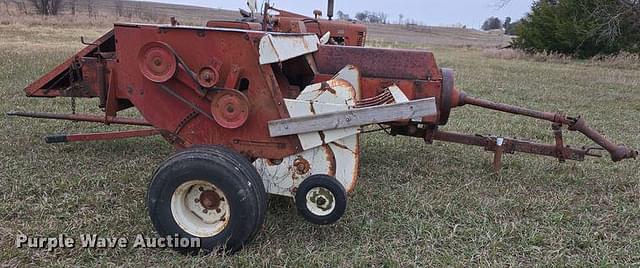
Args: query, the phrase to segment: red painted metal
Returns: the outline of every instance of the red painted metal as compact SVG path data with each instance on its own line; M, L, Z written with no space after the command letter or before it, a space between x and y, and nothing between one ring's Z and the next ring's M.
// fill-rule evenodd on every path
M145 45L140 51L138 58L139 67L143 75L150 80L157 83L162 83L171 79L175 74L177 70L177 60L174 54L167 46L167 45L161 42L150 42Z
M177 147L185 147L201 144L219 144L227 146L249 156L279 159L300 151L299 141L294 137L270 138L266 122L288 117L280 91L280 85L271 66L260 66L258 62L258 53L256 44L265 33L235 30L216 30L207 28L171 27L144 25L121 24L115 26L115 33L119 40L116 47L119 61L114 70L118 78L116 86L117 96L127 99L136 106L145 119L158 128L172 132L178 139L173 140ZM151 42L163 42L180 57L179 61L192 70L198 70L215 64L214 59L223 63L220 69L220 77L245 79L247 88L243 91L252 107L261 107L249 110L244 128L231 128L221 120L222 126L210 113L212 104L210 98L214 97L216 90L208 91L205 97L200 96L178 79L174 78L159 84L145 78L138 69L138 52ZM232 85L240 87L242 83L220 79L219 85ZM191 116L192 111L201 111L198 116ZM178 128L181 133L174 133Z

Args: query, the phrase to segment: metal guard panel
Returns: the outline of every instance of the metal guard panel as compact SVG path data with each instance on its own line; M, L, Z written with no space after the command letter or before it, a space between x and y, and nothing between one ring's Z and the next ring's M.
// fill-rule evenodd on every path
M320 45L318 52L314 54L315 59L319 72L323 74L333 74L337 73L347 65L353 65L359 68L362 76L367 77L415 80L424 80L439 79L440 75L433 54L430 52L413 50L398 50L371 48Z

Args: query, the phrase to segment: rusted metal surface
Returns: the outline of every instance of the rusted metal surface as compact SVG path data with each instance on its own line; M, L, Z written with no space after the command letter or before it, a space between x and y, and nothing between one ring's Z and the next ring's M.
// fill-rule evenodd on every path
M406 80L427 80L440 78L440 73L435 63L435 59L432 53L423 51L411 50L368 48L342 46L320 45L318 52L314 56L319 72L325 74L335 74L347 65L352 65L359 68L362 76L366 77L399 79Z
M265 24L272 31L290 33L295 33L306 32L313 33L320 37L330 32L331 42L338 45L355 46L364 46L366 41L367 26L355 23L313 18L267 6L268 10L273 10L280 13L275 16L271 20L267 19Z
M518 152L553 157L557 157L559 153L569 160L583 161L586 156L600 157L600 155L594 153L594 148L573 148L568 146L559 148L555 145L551 145L522 140L493 136L471 135L421 128L415 128L411 132L409 127L404 127L400 128L394 128L392 133L396 135L404 135L424 138L430 141L435 140L456 143L483 147L487 151L495 152L500 151L500 154L511 154Z
M65 91L70 89L74 86L69 82L77 78L76 75L78 74L73 72L80 64L80 60L88 55L102 51L111 51L115 45L114 30L107 33L80 51L75 55L64 62L25 88L26 96L35 97L51 97L64 96Z
M624 145L619 145L612 142L597 131L589 126L583 118L579 117L574 118L558 113L543 112L510 105L493 102L476 98L463 94L462 103L508 113L526 116L549 121L560 125L556 127L567 126L570 131L578 131L602 147L609 152L612 160L616 162L626 159L635 159L638 155L638 151L630 148Z
M152 126L152 124L142 119L129 118L117 117L109 117L93 115L75 114L59 114L53 113L31 112L10 112L6 115L14 116L45 119L62 120L74 121L83 122L88 122L110 124L134 125L141 126Z
M561 124L567 125L571 123L567 117L561 114L557 113L543 112L534 110L511 105L489 101L469 96L470 95L463 94L462 101L462 105L471 105L485 108L489 109L513 114L526 116Z

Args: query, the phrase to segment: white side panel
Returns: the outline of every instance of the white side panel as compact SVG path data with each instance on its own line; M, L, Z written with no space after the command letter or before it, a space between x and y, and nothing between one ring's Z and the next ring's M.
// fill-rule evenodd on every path
M352 87L350 83L342 79L333 79L326 82L310 85L305 88L298 97L297 99L323 103L343 104L348 107L355 105L356 96L354 88Z
M353 102L348 104L351 106L355 105L355 100L360 100L361 98L361 80L360 73L356 66L348 65L335 75L333 79L340 79L344 80L350 84L354 90L355 94L355 99L354 101L352 97Z
M266 34L261 40L259 45L260 63L262 65L281 62L304 55L313 53L317 51L319 42L318 38L315 34L303 35L278 35Z
M268 193L285 196L293 196L293 190L298 187L301 182L308 177L317 174L335 174L336 170L333 160L333 152L329 146L323 146L308 150L303 152L283 159L281 163L275 163L269 160L263 159L258 159L253 163L256 169L263 179L265 188ZM307 172L299 172L294 163L297 161L309 163L309 168Z
M346 138L330 143L329 145L334 154L336 163L336 173L335 178L341 182L347 192L351 192L354 190L359 171L359 139L357 135L353 135Z
M345 188L349 192L353 191L357 180L359 165L359 152L358 127L341 129L333 129L324 131L299 134L298 137L305 152L287 157L277 164L269 160L261 159L255 160L254 165L263 179L265 187L268 193L286 196L294 196L294 191L305 178L317 174L325 174L335 177ZM292 118L348 110L355 105L357 90L352 86L350 80L357 84L359 89L359 75L356 67L346 68L338 78L319 84L311 85L304 89L297 100L285 99L285 104ZM300 173L297 164L304 162L309 164L308 172Z

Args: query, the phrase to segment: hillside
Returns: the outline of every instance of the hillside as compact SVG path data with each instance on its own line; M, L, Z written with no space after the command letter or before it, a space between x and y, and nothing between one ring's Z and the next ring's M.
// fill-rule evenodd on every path
M59 15L70 15L77 14L88 15L92 17L112 17L114 16L124 18L150 20L148 21L163 20L173 16L189 22L205 21L212 18L217 19L235 19L239 16L237 11L233 11L195 6L136 1L116 0L63 0L59 13ZM12 16L29 15L35 14L35 11L30 1L0 0L0 13L4 13Z
M170 17L175 17L184 24L203 25L210 19L237 19L239 15L237 11L182 5L147 2L115 0L98 1L94 0L64 0L59 13L67 18L73 14L87 16L88 20L100 19L105 24L109 24L115 21L146 21L166 23ZM491 33L470 29L445 27L423 26L369 24L369 40L388 43L406 43L415 46L445 46L468 47L503 47L509 43L510 37L497 33ZM34 9L29 5L30 1L0 0L0 14L6 14L9 18L13 18L35 14ZM66 19L82 23L83 18L78 19Z
M484 48L495 47L503 47L509 44L511 37L500 33L487 32L471 29L431 26L384 25L380 24L368 24L369 34L369 39L372 40L388 42L400 42L410 44L416 46L444 46L467 47L480 47Z

